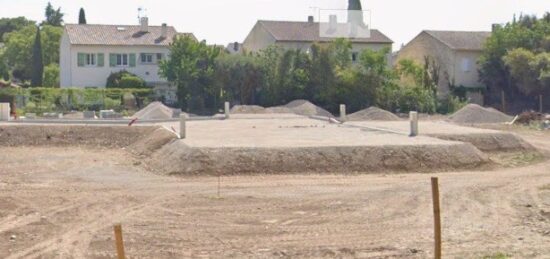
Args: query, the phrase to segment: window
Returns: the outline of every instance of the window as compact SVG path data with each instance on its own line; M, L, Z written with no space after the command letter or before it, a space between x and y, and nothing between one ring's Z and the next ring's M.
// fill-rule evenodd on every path
M462 68L463 72L470 72L471 70L472 63L470 59L468 58L463 58L462 61Z
M146 64L152 64L153 62L153 56L155 55L148 53L141 53L140 57L141 63Z
M162 60L163 60L163 53L158 53L156 54L157 62L158 62Z
M128 66L128 54L117 54L116 57L116 65L119 66Z
M87 53L86 55L85 53L85 66L96 66L96 54L91 54Z
M358 54L359 56L358 52L353 52L352 55L352 62L357 62L358 58Z

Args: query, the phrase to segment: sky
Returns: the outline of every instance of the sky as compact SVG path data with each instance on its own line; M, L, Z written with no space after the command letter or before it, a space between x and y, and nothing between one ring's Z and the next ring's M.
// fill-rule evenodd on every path
M318 9L347 9L347 0L175 0L50 0L54 7L60 7L65 14L65 23L77 23L79 8L84 7L88 24L116 24L125 25L138 24L138 8L145 8L150 25L159 25L163 23L173 26L180 32L193 32L200 40L204 39L210 44L226 45L230 42L242 42L258 20L275 20L306 21L308 15L315 15L319 13ZM448 30L489 31L493 23L504 23L512 19L514 14L533 14L539 16L550 10L550 0L362 0L363 9L371 12L371 27L377 29L395 41L394 50L398 50L402 44L406 44L423 30ZM38 21L43 20L45 6L49 0L0 0L0 17L12 17L23 16Z

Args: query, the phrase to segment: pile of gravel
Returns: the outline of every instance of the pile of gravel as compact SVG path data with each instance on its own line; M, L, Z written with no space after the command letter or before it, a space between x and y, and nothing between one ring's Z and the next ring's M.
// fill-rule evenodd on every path
M471 124L492 123L503 123L512 121L513 118L493 108L485 108L476 104L469 104L464 107L449 117L449 120L454 123L464 124L473 123Z
M320 107L317 106L310 102L306 100L295 100L283 106L293 111L293 113L300 115L307 116L316 116L333 117L333 115L329 112Z
M232 107L230 111L231 114L264 114L266 109L264 107L256 105L236 105Z
M265 109L265 113L272 114L294 114L293 110L289 108L282 106L277 106L275 107L270 107Z
M359 111L349 115L345 118L349 121L367 121L371 120L378 121L397 121L401 119L396 115L390 112L373 106Z
M176 114L174 110L175 109L169 108L171 107L166 106L160 102L152 102L152 103L148 105L144 108L137 112L132 116L132 118L136 118L142 120L159 120L172 119Z

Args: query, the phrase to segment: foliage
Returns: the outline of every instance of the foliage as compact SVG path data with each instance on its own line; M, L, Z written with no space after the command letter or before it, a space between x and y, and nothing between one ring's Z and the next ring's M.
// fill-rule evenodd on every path
M61 11L61 7L57 8L59 9L54 9L50 2L48 2L48 3L45 10L45 19L42 23L42 25L61 26L62 26L63 22L63 18L64 14Z
M176 37L170 46L170 58L160 62L160 73L163 77L176 84L178 89L177 93L180 107L185 107L194 112L205 112L207 108L212 109L216 109L221 102L219 98L220 92L217 88L214 79L216 63L216 59L220 53L220 48L207 46L205 41L197 42L192 38L188 36Z
M531 51L521 48L510 50L503 58L504 62L509 69L511 76L515 81L518 87L519 91L527 95L542 94L545 90L550 89L550 52L543 52L536 54Z
M36 34L32 51L31 60L32 64L31 65L31 86L36 87L42 85L44 66L42 52L40 28L37 28Z
M43 86L46 87L59 87L60 85L60 70L59 65L55 64L50 64L44 68L44 73Z
M492 33L485 44L484 49L479 61L481 81L489 88L489 95L494 100L498 100L501 90L510 95L518 99L522 96L533 94L540 89L537 82L528 78L531 74L530 69L517 67L526 58L530 59L534 58L526 51L530 52L536 56L550 51L550 13L545 13L541 19L534 16L520 16L518 20L514 20L502 26L497 26ZM544 82L544 78L545 73L542 73Z
M35 22L31 20L28 20L24 17L17 17L15 18L0 18L0 42L4 42L4 38L3 36L7 33L20 30L27 26L31 25L35 25Z
M37 28L35 25L30 25L18 31L14 31L6 34L4 37L6 41L5 44L5 53L2 59L11 70L14 77L23 80L28 80L31 78L32 56L33 47L36 38ZM43 50L43 62L45 66L53 63L59 63L59 52L60 40L63 28L44 25L41 30L41 43Z
M23 103L18 103L18 105L23 105L23 113L34 113L41 114L45 112L56 112L77 111L111 109L119 111L123 110L122 103L122 99L125 94L131 94L137 99L139 103L146 104L151 100L154 94L151 89L118 89L114 88L104 89L61 88L4 88L0 90L0 96L18 96L18 99L24 100Z
M85 12L83 8L80 8L79 15L79 22L77 23L82 24L87 24L85 13Z
M107 79L106 86L108 88L142 88L146 87L146 82L142 79L136 75L125 70L121 70L121 71L113 73L111 73Z
M223 96L229 100L233 100L241 104L255 104L258 95L257 91L257 87L262 84L263 78L263 74L261 68L256 60L251 55L230 55L226 54L219 57L216 62L216 82L220 85L216 86L220 89L223 89Z

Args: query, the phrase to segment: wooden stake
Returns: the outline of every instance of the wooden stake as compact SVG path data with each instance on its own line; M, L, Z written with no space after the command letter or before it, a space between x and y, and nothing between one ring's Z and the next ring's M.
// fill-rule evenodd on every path
M115 241L117 253L117 258L120 259L125 259L125 255L123 241L122 233L122 229L120 224L118 224L114 226Z
M431 178L432 190L433 205L434 219L434 238L435 242L434 257L436 259L441 259L442 253L441 227L440 209L439 192L439 186L437 177Z
M220 194L221 182L221 174L218 174L218 178L217 193L217 197L220 198L221 198Z

